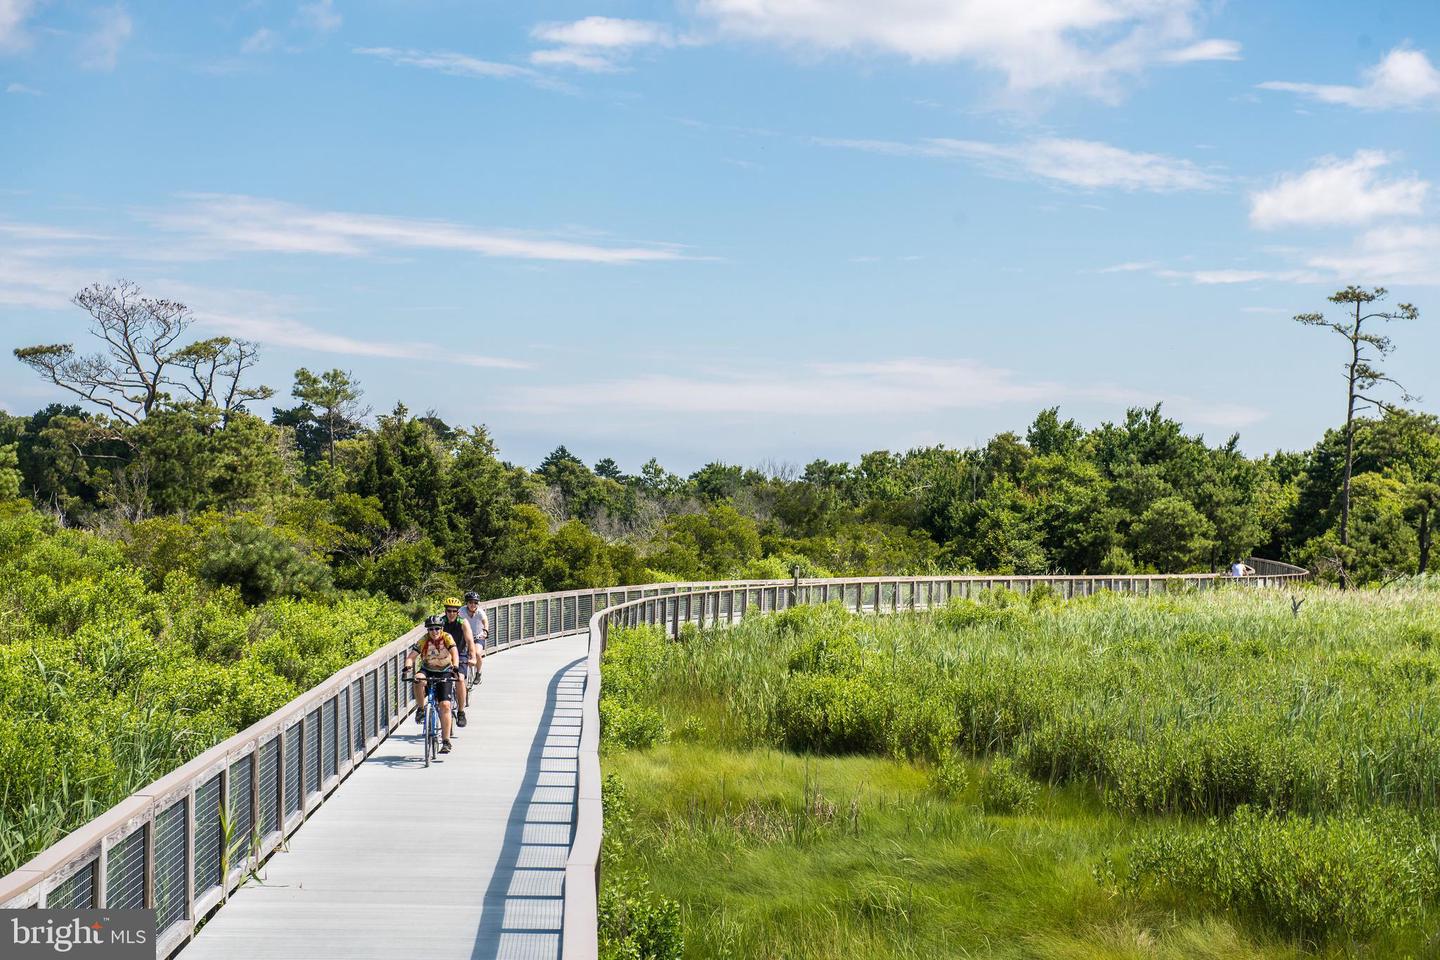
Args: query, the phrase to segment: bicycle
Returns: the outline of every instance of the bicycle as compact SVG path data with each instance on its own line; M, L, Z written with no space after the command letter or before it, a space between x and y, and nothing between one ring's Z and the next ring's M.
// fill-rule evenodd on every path
M437 684L453 678L454 672L453 668L446 668L442 671L424 671L426 683L426 698L422 744L423 748L424 765L428 768L432 759L438 756L441 736L441 720L435 694ZM402 681L409 682L414 679L414 673L402 674Z

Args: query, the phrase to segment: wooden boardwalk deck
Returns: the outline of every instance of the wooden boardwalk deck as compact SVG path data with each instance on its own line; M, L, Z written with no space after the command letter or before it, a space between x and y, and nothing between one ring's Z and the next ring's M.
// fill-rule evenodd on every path
M424 957L428 960L539 960L559 957L563 869L571 840L587 636L580 634L521 647L487 659L483 682L453 751L424 770L418 726L410 719L370 756L261 871L262 880L244 885L179 954L183 960L383 960Z

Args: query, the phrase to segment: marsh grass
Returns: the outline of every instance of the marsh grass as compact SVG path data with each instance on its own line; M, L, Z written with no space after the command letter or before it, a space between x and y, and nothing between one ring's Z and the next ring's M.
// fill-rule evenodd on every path
M687 957L1263 957L1426 954L1425 930L1435 927L1440 750L1434 728L1440 705L1440 596L1426 583L1372 592L1306 591L1298 615L1287 593L1253 590L1131 598L1105 594L1075 602L997 594L932 613L869 619L834 608L799 608L721 632L688 632L677 644L645 631L618 631L620 690L686 736L643 750L607 745L604 762L631 796L633 826L619 861L679 904ZM1389 823L1383 842L1372 838L1375 817Z

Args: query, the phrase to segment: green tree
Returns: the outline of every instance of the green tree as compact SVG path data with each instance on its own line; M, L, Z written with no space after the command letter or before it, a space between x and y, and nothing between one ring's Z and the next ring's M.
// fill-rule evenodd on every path
M357 436L363 431L363 419L370 414L369 408L362 405L363 390L350 372L334 369L318 375L303 367L296 371L292 396L301 401L300 406L284 411L276 410L276 424L294 426L297 430L297 441L303 452L318 457L321 443L331 467L335 466L336 444L342 440Z
M1214 525L1188 501L1175 495L1156 500L1136 521L1130 530L1134 556L1162 573L1182 572L1205 564L1213 543Z
M1416 320L1420 314L1412 304L1402 303L1393 311L1370 311L1370 305L1387 297L1386 288L1378 287L1368 290L1352 285L1330 296L1330 302L1341 305L1346 314L1343 320L1329 320L1321 313L1297 314L1295 320L1301 324L1329 329L1346 340L1349 357L1346 366L1347 398L1344 432L1345 446L1338 541L1342 549L1350 545L1349 526L1357 409L1364 404L1382 411L1394 406L1376 394L1377 389L1387 385L1399 387L1397 381L1385 374L1375 363L1393 353L1394 345L1390 338L1364 329L1364 323L1372 321ZM1349 578L1342 577L1342 586Z

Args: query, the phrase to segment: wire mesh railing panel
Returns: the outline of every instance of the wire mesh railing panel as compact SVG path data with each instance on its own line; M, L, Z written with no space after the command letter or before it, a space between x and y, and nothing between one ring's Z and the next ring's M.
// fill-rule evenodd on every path
M279 792L280 742L279 738L274 738L260 747L257 753L257 763L259 771L258 805L259 815L259 829L262 837L280 828L280 799Z
M307 795L317 791L320 786L320 754L319 743L320 733L319 712L318 708L309 713L305 720L305 791Z
M350 718L350 689L347 687L338 693L337 706L337 720L338 750L340 757L345 758L351 756L351 733L353 725Z
M364 677L365 690L364 701L364 727L366 742L376 731L377 703L377 674L373 670Z
M399 703L396 698L396 690L400 684L392 665L384 664L380 670L380 678L377 682L384 685L384 697L380 698L380 726L389 728L390 720L390 715L395 714L395 709Z
M357 679L350 684L349 696L351 707L350 723L351 727L351 743L352 753L362 750L365 744L364 727L364 714L361 696L361 680Z
M522 611L521 622L522 620L522 633L524 637L529 638L536 635L535 610L535 602L526 602L521 605Z
M153 879L154 908L157 912L157 934L186 916L187 834L186 799L182 798L157 816L154 822L155 833Z
M194 886L196 898L219 885L222 850L221 811L220 799L221 775L218 773L195 791Z
M136 830L108 851L106 870L106 909L144 909L145 885L145 850L147 825Z
M300 758L300 728L298 724L289 728L284 735L285 793L285 806L284 811L286 817L301 809L302 795L301 785L302 781L302 774Z
M332 698L322 704L321 739L322 782L336 775L336 701Z
M46 902L48 909L75 910L86 910L95 908L95 891L97 871L97 861L91 861L49 891Z
M576 615L575 597L565 597L561 599L561 626L562 630L567 632L575 629Z
M593 595L587 594L577 598L579 612L577 620L577 626L587 624L594 611L594 600Z
M537 618L537 631L539 635L548 635L550 632L550 617L551 601L547 599L538 602L536 614Z
M230 828L230 849L229 862L233 865L247 857L250 853L253 829L252 790L252 760L248 756L230 764L226 810Z

